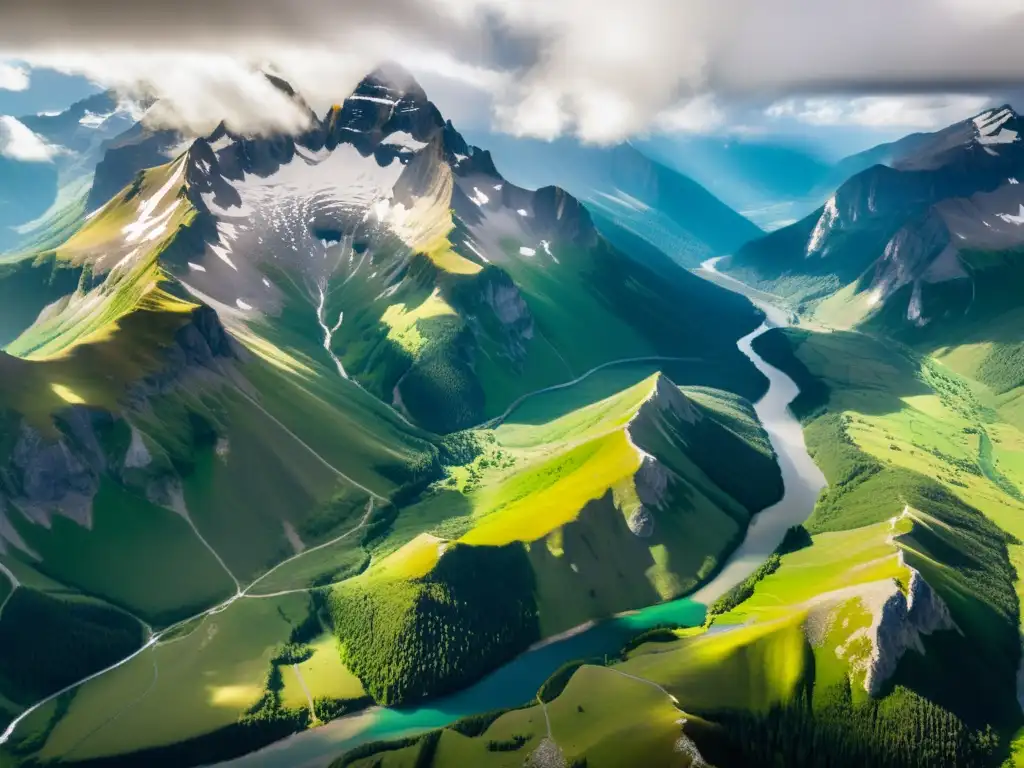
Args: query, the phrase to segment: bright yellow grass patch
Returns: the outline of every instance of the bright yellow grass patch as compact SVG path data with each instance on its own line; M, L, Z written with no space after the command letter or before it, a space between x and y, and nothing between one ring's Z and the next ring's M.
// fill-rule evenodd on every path
M420 334L416 325L417 321L441 316L456 315L455 311L440 295L436 288L428 298L418 306L409 308L403 303L394 304L388 307L380 320L389 327L388 338L405 350L414 355L421 350L427 340Z
M460 274L467 275L476 274L483 270L481 266L455 252L447 236L438 238L427 245L423 250L434 265L440 269L451 274Z
M407 580L417 579L427 575L434 567L448 544L444 541L427 533L422 533L396 551L389 555L371 570L374 576Z
M51 388L56 395L66 402L72 404L82 404L86 402L84 398L79 395L69 387L56 383L51 384Z
M328 632L309 644L314 652L312 657L297 667L312 698L327 697L341 699L356 699L365 695L364 689L359 679L342 663L336 638ZM290 665L282 669L285 686L282 695L282 704L288 708L303 708L308 706L307 695L293 669Z
M461 539L464 543L482 545L502 545L515 541L535 541L573 520L587 503L622 485L631 485L641 462L639 454L630 443L624 431L616 431L527 468L480 492L476 503L481 522Z

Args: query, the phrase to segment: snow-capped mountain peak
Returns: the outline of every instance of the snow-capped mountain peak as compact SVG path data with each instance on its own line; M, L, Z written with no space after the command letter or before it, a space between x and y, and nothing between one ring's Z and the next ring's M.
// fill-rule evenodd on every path
M975 141L984 147L1003 144L1010 144L1020 140L1020 118L1011 107L1005 105L999 108L987 110L972 119L975 130Z

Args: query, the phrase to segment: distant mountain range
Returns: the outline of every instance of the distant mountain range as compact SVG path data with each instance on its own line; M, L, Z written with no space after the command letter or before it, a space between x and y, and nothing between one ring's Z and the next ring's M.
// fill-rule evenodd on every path
M106 180L103 172L95 183L93 177L98 165L104 161L112 140L140 131L141 106L120 99L112 92L104 92L87 97L61 112L34 114L17 118L23 126L56 150L50 162L32 162L0 157L0 252L27 245L38 233L54 229L56 217L62 217L65 224L78 220L118 191L140 169L169 159L165 153L151 154L138 158L146 164L135 167L127 178L113 182Z
M784 226L819 205L829 192L828 185L834 177L833 165L807 148L796 143L777 143L751 138L724 136L708 136L676 137L656 136L636 143L640 150L668 166L692 178L730 206L745 215L767 231Z
M486 133L472 136L473 140L487 146L498 164L519 184L536 187L554 183L565 188L584 202L596 217L598 227L606 237L623 246L632 238L640 238L686 267L695 267L708 258L731 253L748 241L763 234L758 227L717 198L693 179L660 162L654 161L631 143L608 147L585 146L573 139L559 139L551 142L517 138L502 134Z
M855 171L822 207L801 221L744 246L725 266L733 275L790 300L815 319L835 326L877 328L926 349L983 343L991 345L986 353L963 362L963 370L1007 393L1024 384L1018 328L1020 303L1017 289L1024 274L1024 192L1019 177L1024 177L1024 120L1005 105L933 133L916 134L850 159L844 166Z

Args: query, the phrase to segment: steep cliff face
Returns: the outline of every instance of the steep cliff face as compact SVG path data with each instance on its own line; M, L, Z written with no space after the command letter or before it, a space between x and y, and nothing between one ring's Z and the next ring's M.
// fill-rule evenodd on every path
M884 685L894 673L900 660L909 649L924 653L921 637L942 630L956 630L955 625L950 615L948 607L916 569L910 568L910 579L906 594L897 587L882 606L868 632L871 642L871 653L866 662L864 688L869 694L876 696L881 693Z
M45 434L15 413L5 428L15 434L6 465L0 468L0 503L8 514L21 514L36 523L50 528L54 514L64 516L87 528L92 524L93 501L105 476L135 489L161 504L168 498L169 462L162 456L163 461L154 461L153 451L144 434L131 422L133 412L148 410L150 399L187 383L191 375L223 377L229 373L227 366L242 353L228 336L212 308L199 307L174 336L174 343L163 349L161 367L129 389L123 401L123 412L115 413L97 407L71 404L54 414L55 434ZM27 550L8 524L6 534L0 525L0 539Z
M966 273L941 267L925 278L932 264L950 244L957 250L984 247L1018 212L1012 193L1024 151L1020 138L1021 120L1008 106L987 112L938 132L913 136L876 155L886 164L874 164L844 181L821 210L806 219L743 247L727 267L799 299L817 299L860 278L858 289L871 288L875 304L892 297L891 285L920 281L932 282L963 277ZM1003 248L1024 241L1020 231L1002 237ZM906 320L919 324L921 316L916 311L904 313ZM862 279L865 270L877 272L875 281ZM946 268L954 256L942 256Z
M217 314L212 308L204 305L196 308L191 314L190 320L175 332L172 343L163 350L163 366L128 389L127 402L133 407L142 407L149 396L167 392L190 373L211 372L215 374L224 373L226 363L246 356L245 351L228 335Z
M628 526L632 533L641 538L649 538L655 533L658 512L666 508L670 500L673 483L680 478L667 463L650 452L663 448L661 438L671 435L669 439L685 445L688 440L680 426L696 424L704 418L696 406L665 375L657 375L649 394L625 427L627 438L640 459L640 465L634 476L635 497L623 504Z
M13 449L4 484L4 492L9 506L17 507L27 516L40 524L49 524L50 517L55 511L74 520L85 527L91 522L92 500L99 487L99 470L94 464L102 464L102 454L97 456L86 448L73 449L69 440L61 439L54 441L45 438L35 429L23 423ZM73 408L67 412L69 423L81 422L81 409ZM88 442L95 442L95 436L87 431ZM78 428L79 435L86 431Z
M130 184L140 170L164 164L173 157L177 148L181 146L183 137L174 130L151 130L141 123L137 123L104 145L104 152L96 167L91 187L86 202L86 212L90 213L99 209Z
M911 285L911 297L906 309L906 320L923 325L929 320L923 315L921 297L923 283L968 278L968 274L959 263L946 222L936 211L932 210L900 228L886 244L884 252L861 282L870 291L869 300L872 304L884 303L904 286Z

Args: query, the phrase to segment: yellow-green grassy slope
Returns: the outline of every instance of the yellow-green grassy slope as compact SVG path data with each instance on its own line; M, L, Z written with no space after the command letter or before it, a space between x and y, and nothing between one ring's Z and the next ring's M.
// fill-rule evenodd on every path
M429 768L470 765L482 768L504 768L558 764L544 761L543 755L557 755L564 765L583 765L604 768L627 768L642 765L688 768L693 764L692 755L683 746L686 717L668 692L648 683L619 673L615 668L583 666L575 673L562 693L553 701L503 713L477 735L466 735L458 725L421 738L415 743L400 749L383 749L369 756L336 759L331 768L383 766L421 766Z
M53 520L44 526L20 514L19 488L4 488L4 511L23 547L8 546L2 560L21 578L52 582L57 589L86 591L144 618L158 628L217 605L286 558L290 561L251 589L253 593L299 590L358 571L366 556L360 547L366 530L388 506L387 498L401 486L437 471L436 452L428 435L403 423L390 409L353 385L339 384L328 357L282 357L264 346L257 355L227 341L211 313L184 297L160 263L165 250L179 247L195 215L178 181L179 161L148 171L46 260L48 265L80 270L76 288L25 328L0 358L0 405L4 410L2 453L7 462L23 428L37 431L43 440L69 443L68 408L90 408L102 429L96 435L106 466L86 525L47 510ZM223 347L199 368L187 362L167 373L185 331ZM198 718L179 735L184 740L236 721L247 704L210 693L213 707L226 707L227 718ZM160 728L133 731L143 741L120 744L120 751L158 745ZM199 699L208 694L200 677L183 675L180 683ZM35 749L25 724L16 731L10 749ZM253 683L260 690L268 669L264 660ZM136 694L125 690L118 706L128 707ZM10 707L12 715L34 701L24 699ZM135 670L148 652L124 668ZM85 686L107 685L106 675ZM288 632L273 638L274 643L287 642Z
M710 764L817 766L827 759L830 765L998 765L1009 753L1019 714L1014 687L1018 649L1016 575L1009 561L1021 551L1012 533L1021 508L1009 483L1017 484L1015 427L999 421L977 400L974 386L927 361L857 335L774 334L758 351L807 385L796 409L806 417L808 446L830 483L806 527L812 535L802 546L781 556L777 569L754 584L751 597L712 619L703 631L677 631L678 640L643 643L604 674L624 673L662 687L690 721L684 728ZM867 676L894 647L890 643L894 617L883 606L907 601L913 580L924 580L948 609L950 622L931 627L905 650L891 677L868 693ZM480 750L479 765L506 765L507 754L484 755L488 738L471 739L445 730L440 746ZM502 716L527 738L521 749L536 749L547 731L532 723L537 707ZM586 679L584 666L548 711L569 703L577 678ZM994 439L988 459L981 459L981 431ZM629 697L606 698L600 689L589 700L620 704ZM615 708L620 715L631 717L637 707L657 707L653 703ZM590 765L609 759L598 750L584 753ZM439 748L431 765L446 766ZM572 702L586 713L587 701Z
M617 570L631 572L633 580L645 583L637 597L668 599L692 588L709 571L742 531L752 511L729 494L738 487L722 488L706 475L694 455L704 433L717 432L735 448L733 460L757 467L770 482L777 474L767 442L747 443L754 417L727 394L700 390L687 398L665 377L656 373L608 397L541 424L519 422L515 412L498 429L478 435L483 449L471 463L448 468L446 477L422 501L401 513L393 535L378 548L378 557L400 545L413 531L427 529L437 536L433 548L411 545L380 562L381 573L399 572L408 577L423 576L433 565L424 553L440 554L448 543L497 547L517 543L526 544L544 594L546 577L563 585L575 578L584 590L599 586L600 565L621 557ZM631 535L627 522L644 505L641 498L647 491L643 462L660 466L668 489L662 502L647 503L655 520L651 535ZM433 518L456 491L467 500L463 514L454 520ZM577 617L552 609L550 630L555 633ZM622 603L603 606L608 613L629 607L628 586ZM763 489L762 504L771 503L773 488ZM564 396L551 392L541 397L556 401ZM422 559L414 568L394 564ZM360 578L376 578L376 566Z
M118 475L105 479L90 529L60 518L49 530L18 519L19 534L43 556L42 564L18 552L8 556L13 567L81 589L93 590L161 626L214 605L230 595L232 578L244 588L274 565L289 560L250 588L253 596L346 579L365 566L364 541L373 528L386 532L393 517L387 498L439 471L431 436L414 429L365 391L340 381L320 343L288 344L284 337L238 332L239 347L199 375L186 374L136 403L130 395L141 381L162 373L165 353L202 312L165 271L162 259L172 249L184 249L200 214L190 205L179 161L148 171L49 257L80 273L75 288L25 328L9 347L4 403L12 413L52 439L64 439L55 417L71 406L98 407L111 414L116 427L108 451ZM444 510L448 520L462 518L448 540L456 542L479 527L486 544L463 542L456 549L498 549L503 537L515 548L531 543L541 563L555 562L582 540L570 530L558 551L559 530L572 528L583 508L600 504L598 532L610 548L618 536L634 539L623 521L640 504L635 477L643 456L626 435L624 426L652 393L654 379L620 397L615 417L589 431L580 445L568 445L572 419L506 448L488 439L474 466L452 469L456 488L441 487L397 522L397 537L433 526L428 508L443 494L457 494L463 501ZM753 509L749 497L738 501L702 472L679 446L655 433L667 424L655 419L648 428L651 448L680 479L681 510L694 518L678 525L703 537L696 543L665 525L657 533L679 541L636 548L641 568L629 574L635 586L603 588L595 581L600 575L579 557L541 579L556 600L559 580L580 573L603 603L557 620L557 604L543 612L552 617L545 633L594 616L672 596L708 573L741 533ZM187 541L198 547L189 584L157 574L163 560L149 556L148 529L107 524L135 510L137 519L167 518L162 525L182 531L160 534L164 551L178 553ZM709 422L723 422L723 439L739 447L750 438L751 415L725 395L703 393ZM236 721L251 699L252 685L225 687L240 694L208 693L215 707L226 701L225 718L207 718L208 729L191 720L178 736L183 741ZM420 321L446 315L440 310L424 313L410 305L384 313L391 344L415 346ZM538 495L550 520L527 514L522 531L509 533L501 514L523 494ZM111 581L95 558L101 551L134 552L128 581ZM145 499L150 482L178 477L181 495L157 504ZM109 754L163 745L139 727L134 742L97 747ZM150 458L144 470L128 472L125 456L137 438ZM775 464L762 438L749 459L771 480ZM415 580L436 569L436 544L410 576ZM184 673L179 682L200 705L203 686ZM48 755L64 754L79 747L43 739ZM27 723L15 733L14 748L32 746ZM147 587L152 582L190 587L187 595ZM485 466L500 451L515 458L510 466ZM106 674L85 686L81 695L112 684ZM300 701L285 668L288 703ZM66 726L63 715L33 733ZM150 651L123 668L139 670ZM471 473L479 476L474 488L465 488ZM608 469L617 475L595 482ZM32 716L45 717L52 704Z
M870 332L891 336L940 361L954 371L984 385L987 393L985 405L997 409L1002 419L1024 430L1024 353L1019 332L1024 315L1019 298L1019 287L1024 276L1024 253L1019 248L996 252L968 251L958 254L969 278L923 285L920 300L929 322L919 325L908 322L905 316L911 287L904 288L882 304L872 303L869 292L852 283L813 308L810 319L837 328L862 328Z
M270 599L241 599L222 611L185 624L131 661L83 686L64 706L52 702L31 714L17 730L13 750L36 740L32 754L42 760L79 761L183 743L234 726L250 710L258 706L267 689L271 660L277 650L310 615L309 597L303 593ZM278 685L284 684L281 706L301 713L309 708L304 701L294 700L286 676ZM343 686L323 685L320 690L343 693ZM280 670L282 676L294 674L290 666ZM207 742L206 750L216 748L217 742Z
M400 511L390 535L377 546L369 569L334 588L333 613L344 653L370 694L383 703L399 703L415 693L438 693L468 681L463 664L484 669L534 642L595 618L681 596L710 575L743 534L750 514L777 499L778 469L748 406L732 396L703 389L686 396L662 374L653 374L605 398L537 424L531 423L532 414L557 410L566 394L545 393L554 403L536 405L519 420L515 412L496 430L462 437L476 444L476 456L468 463L454 468L417 503ZM496 604L509 612L512 640L468 660L444 638L503 633L497 625L484 628L476 623L491 620ZM732 460L733 477L752 481L745 486L711 465L710 456ZM476 568L488 567L503 562L507 571L492 584ZM434 610L443 613L441 636L431 637ZM740 488L758 487L761 497L747 497ZM383 656L397 661L380 670Z
M678 699L680 709L701 716L688 731L711 764L814 766L828 758L830 765L998 765L1007 755L1020 716L1014 686L1018 657L1018 607L1010 556L1020 559L1015 524L1022 509L1011 487L1022 480L1014 471L1015 427L999 421L977 399L977 389L950 372L861 336L793 334L782 348L778 333L758 350L801 382L806 394L796 407L807 419L808 446L830 483L807 526L812 535L805 546L782 555L777 569L755 584L752 596L711 621L703 633L680 632L678 641L643 644L613 668L658 684ZM948 609L951 625L934 627L904 652L891 678L869 695L866 675L894 646L885 642L884 604L904 601L914 579L924 579ZM981 433L997 436L990 461L981 461Z
M773 715L777 732L827 740L839 717L849 718L843 759L883 760L880 764L993 765L1003 758L1020 717L1014 684L1019 656L1016 575L1008 559L1016 550L1021 508L1012 458L999 462L999 474L984 469L979 446L988 435L1000 436L991 454L1012 454L1015 430L984 406L984 392L942 367L859 334L774 333L758 346L761 354L799 380L804 391L794 408L806 418L807 446L830 482L806 527L813 535L809 546L782 556L778 569L758 583L749 599L714 620L708 642L742 632L800 626L805 661L801 684L789 698L785 716ZM907 591L912 568L947 605L953 629L936 628L904 653L893 677L871 699L864 688L865 661L885 654L869 642L879 623L879 597ZM709 749L756 762L770 718L749 717L749 711L764 708L741 697L724 708L746 710L748 714L723 713L718 719L735 733L724 741L712 737ZM813 764L795 742L777 747L794 765ZM659 654L627 663L669 669L673 666ZM723 709L719 693L700 701L699 712ZM736 742L742 730L749 748Z

